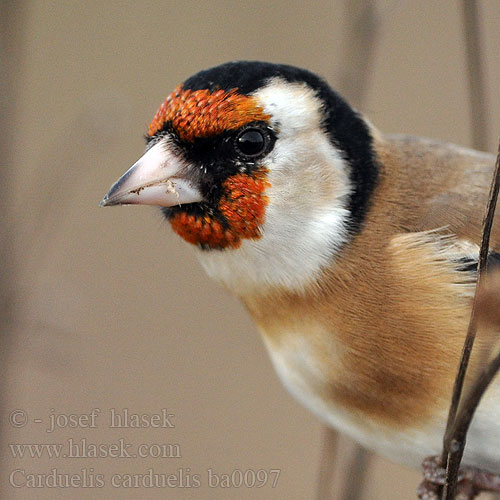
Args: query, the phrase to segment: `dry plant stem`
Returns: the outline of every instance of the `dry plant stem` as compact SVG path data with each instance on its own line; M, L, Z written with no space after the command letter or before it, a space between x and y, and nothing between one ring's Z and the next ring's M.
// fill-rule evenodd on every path
M346 482L342 496L343 500L361 500L364 487L363 478L369 462L371 453L366 449L356 444L355 447L353 456L347 468L349 475Z
M353 451L352 455L344 468L347 472L346 477L341 495L342 500L359 500L362 496L364 484L362 479L364 472L367 468L371 453L362 447L353 442ZM318 484L318 488L316 496L317 500L325 500L329 498L333 498L331 493L334 474L334 469L332 459L336 454L339 443L339 437L337 432L333 429L329 427L324 427L322 442L323 443L322 458L320 465ZM357 478L353 482L352 478Z
M482 238L477 272L476 291L472 306L470 321L453 392L444 439L442 463L446 465L446 482L443 492L443 500L454 500L458 473L465 445L467 431L473 415L482 394L478 397L474 406L468 407L476 400L470 399L484 384L483 377L488 380L483 389L483 393L492 377L488 381L490 365L472 390L471 394L461 406L459 415L457 415L467 369L477 329L476 304L476 295L482 281L487 262L491 229L493 223L500 185L500 143L496 161L493 180L491 185L485 217L483 221Z
M15 237L17 225L16 216L13 206L14 159L16 126L15 126L17 107L20 101L21 89L20 78L24 68L24 27L27 9L24 1L15 2L3 0L0 3L0 110L0 154L2 165L0 173L0 251L0 364L2 371L2 384L0 388L0 407L5 408L6 388L8 377L8 361L13 352L12 345L14 327L18 320L18 248ZM7 422L3 419L0 425L0 439L4 440L4 433Z
M341 70L338 75L338 89L355 107L360 107L364 100L368 87L372 66L374 59L375 43L379 26L377 12L376 2L372 0L344 0L344 16L346 20L346 33L342 46L342 58L339 66Z
M478 379L470 392L464 400L454 426L454 442L459 445L463 442L465 446L466 435L475 412L479 404L481 399L491 382L497 374L500 369L500 352L494 358L481 373ZM457 455L460 450L463 454L463 446L452 446L452 448L458 448Z
M487 111L484 72L484 67L481 48L481 42L478 9L478 2L475 0L462 0L463 17L467 63L467 70L470 100L470 107L473 141L473 146L477 149L486 151L489 143L488 130L488 115Z
M334 471L334 462L333 460L336 454L338 446L338 433L332 428L325 426L323 430L321 458L319 473L317 493L316 498L319 500L324 500L329 499L330 495Z
M491 382L497 374L500 369L500 353L498 353L482 372L470 392L465 399L458 414L454 427L453 438L451 445L452 452L448 455L447 468L447 474L443 497L447 500L453 500L455 497L456 483L456 477L452 477L452 474L458 473L466 442L467 433L469 429L471 421L483 395Z
M12 209L13 202L12 191L12 184L14 180L14 170L13 166L15 137L13 123L16 117L16 104L19 100L19 77L23 61L22 57L23 41L21 28L25 11L22 1L16 5L12 2L0 1L0 10L2 14L0 18L0 69L2 77L0 79L0 127L2 132L0 136L0 157L3 165L0 171L0 238L0 321L1 342L0 357L4 368L7 348L6 344L9 340L11 327L15 319L14 307L16 299L15 292L17 279L15 275L16 264L15 233L15 214Z
M467 58L467 73L469 77L469 97L471 109L471 118L474 148L485 150L488 142L487 131L487 118L485 100L485 91L483 67L481 52L480 33L477 4L476 0L462 0L463 23ZM443 490L443 498L453 499L456 488L456 480L465 444L466 432L461 443L455 440L456 434L456 419L467 368L477 329L474 298L471 317L453 392L444 439L442 463L446 465L447 474L445 486ZM493 204L493 196L498 180L498 156L497 158L494 179L491 187L486 217L483 223L483 236L479 261L476 288L477 292L486 263L489 244L489 236L493 220L496 197Z

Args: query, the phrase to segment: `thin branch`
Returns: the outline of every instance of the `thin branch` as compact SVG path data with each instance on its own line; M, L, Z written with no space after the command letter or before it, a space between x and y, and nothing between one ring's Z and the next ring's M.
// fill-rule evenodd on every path
M343 500L361 500L364 487L364 476L370 460L371 452L361 446L356 444L352 458L347 468L349 472L349 476L343 492L342 497Z
M12 207L14 198L13 194L15 137L17 131L14 125L21 92L20 78L25 60L24 56L25 44L23 27L27 12L26 2L20 0L16 2L1 0L0 5L0 69L2 77L0 79L0 154L2 165L0 172L0 248L0 363L2 369L2 381L0 387L0 405L5 407L10 356L14 353L13 346L14 326L19 317L18 304L18 263L16 257L17 248L13 237L18 221ZM0 440L4 441L7 427L4 421L0 425ZM6 497L6 490L2 496L0 492L0 497Z
M470 107L473 142L473 146L478 150L486 151L489 143L488 130L488 117L486 91L483 60L481 48L481 42L478 9L478 3L474 0L462 0L463 17L467 63L467 70L470 100Z
M361 499L364 488L364 476L369 464L371 452L351 440L351 449L347 460L342 463L344 474L340 496L341 500L357 500ZM332 490L334 474L334 460L339 448L339 436L338 432L331 428L325 426L323 433L323 446L321 455L322 459L319 471L318 488L316 494L316 500L325 500L331 498L337 498L332 496Z
M465 446L466 435L475 412L480 402L482 397L492 381L500 369L500 351L481 373L478 379L465 399L455 422L453 435L455 436L455 441L451 448L464 448L460 446L462 442Z
M476 288L472 304L470 319L454 384L443 443L443 451L441 457L441 465L446 465L446 475L442 495L442 500L454 500L456 491L458 474L465 446L467 433L475 411L484 392L496 373L495 359L478 378L467 396L462 397L466 375L477 331L478 319L485 311L478 311L478 297L483 285L487 262L491 230L494 218L500 184L500 143L489 194L486 214L483 220L481 245L477 270ZM473 144L476 149L486 149L488 142L487 131L486 96L484 80L477 4L475 0L462 0L463 20L467 59L467 70L469 85L469 98L471 109L471 122L473 133Z
M14 212L12 211L14 170L13 165L14 155L15 129L12 125L16 117L16 105L19 101L19 83L20 73L23 61L23 32L21 28L26 9L23 2L16 3L5 1L0 1L0 10L2 14L0 18L0 69L2 76L0 80L0 107L2 111L0 115L0 154L2 165L0 172L0 225L0 292L0 326L2 347L0 353L2 360L2 366L5 366L5 355L7 350L8 332L15 316L14 305L16 300L15 251L12 235L16 226Z
M487 122L485 100L485 89L478 17L477 4L475 0L462 0L463 24L467 57L467 70L469 85L469 98L471 109L471 122L473 133L473 146L478 149L486 149L487 142ZM454 470L456 465L448 464L448 459L450 455L454 425L463 389L466 373L477 331L476 316L476 298L474 298L467 334L464 344L460 363L454 386L444 438L442 459L442 463L447 465L447 470ZM489 243L489 236L494 215L494 210L496 203L492 204L492 197L495 187L494 181L491 186L486 216L483 222L483 236L478 267L478 273L476 287L476 294L479 287L483 270L486 265ZM495 180L498 173L495 170ZM491 214L489 219L487 214Z
M455 493L459 468L465 446L467 430L482 393L478 397L476 403L475 399L471 399L487 380L485 389L490 380L490 372L496 365L490 365L486 371L480 377L479 381L461 407L461 411L457 414L463 388L464 381L477 329L477 295L483 281L486 268L491 230L494 218L500 184L500 144L499 144L494 173L489 195L486 213L483 221L482 238L478 265L476 287L468 330L454 387L444 439L442 463L446 463L446 482L443 492L443 500L453 500Z
M451 452L447 458L446 481L443 493L443 498L447 500L454 500L457 482L457 477L465 446L468 431L476 410L484 394L492 381L500 369L500 351L483 371L462 404L453 428L453 438L450 444Z
M376 3L372 0L345 0L344 4L346 24L346 32L341 53L340 71L337 78L339 91L356 107L360 107L364 101L369 85L370 76L375 54L376 40L379 26Z
M338 447L338 433L333 428L325 426L323 432L321 458L319 472L317 492L316 496L317 500L323 500L328 499L330 495L332 482L334 473L333 460L336 455Z

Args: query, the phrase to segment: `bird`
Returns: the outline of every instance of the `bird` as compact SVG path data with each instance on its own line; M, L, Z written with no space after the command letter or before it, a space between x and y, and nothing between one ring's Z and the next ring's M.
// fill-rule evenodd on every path
M206 273L240 299L257 325L279 378L292 395L325 422L366 447L395 462L417 468L426 457L440 454L450 399L474 295L482 220L495 160L493 155L432 139L380 132L369 119L346 102L324 79L307 70L288 65L254 61L235 61L202 70L179 85L162 103L148 127L146 153L110 188L101 206L132 204L159 206L175 232L193 249ZM497 474L500 470L500 382L494 382L484 397L470 428L463 464ZM490 262L500 261L500 229L492 229ZM470 364L470 377L479 372L481 356L475 356ZM476 347L479 353L488 342L479 336Z

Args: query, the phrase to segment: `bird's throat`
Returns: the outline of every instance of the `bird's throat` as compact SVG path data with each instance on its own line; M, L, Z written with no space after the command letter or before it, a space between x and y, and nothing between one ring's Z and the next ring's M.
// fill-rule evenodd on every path
M173 230L187 241L204 249L215 249L238 248L244 239L257 239L261 237L261 229L265 219L265 210L268 203L268 199L264 192L270 185L267 179L267 171L261 168L251 174L238 174L228 177L223 183L223 193L213 213L191 214L181 208L171 215L170 220Z

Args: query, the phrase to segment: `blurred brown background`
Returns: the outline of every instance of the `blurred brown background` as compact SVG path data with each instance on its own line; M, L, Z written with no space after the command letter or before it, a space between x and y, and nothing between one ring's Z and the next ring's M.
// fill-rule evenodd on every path
M142 136L156 109L173 87L200 69L233 59L260 59L306 67L325 76L337 90L344 91L347 13L345 1L294 2L285 0L244 2L147 1L39 1L0 2L2 22L2 88L0 202L3 312L2 330L1 498L6 500L121 499L314 499L316 493L322 433L320 423L288 395L277 380L257 332L242 306L205 276L189 248L173 234L156 209L143 208L99 209L97 204L112 182L141 155L144 145ZM470 145L471 139L463 31L459 1L378 0L377 5L378 31L363 110L383 131L408 132ZM67 443L69 438L97 444L130 443L132 453L139 444L178 444L182 458L46 458L14 458L8 444ZM487 149L493 153L500 130L500 30L500 3L496 0L479 1L486 69L490 135ZM365 499L412 499L420 476L377 458L370 466ZM150 469L159 474L183 472L202 476L200 488L113 488L110 479L117 474L144 474ZM57 473L104 475L104 488L16 488L9 484L9 474L18 469L12 480L18 485L27 474ZM209 488L207 469L220 473L250 469L281 469L276 488ZM169 409L175 429L110 429L109 409L151 415ZM95 408L101 409L96 428L50 428L52 415L88 414ZM349 448L343 440L343 453L335 465L339 488L343 457Z

